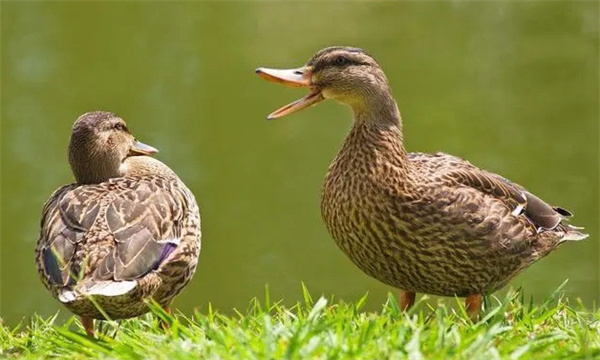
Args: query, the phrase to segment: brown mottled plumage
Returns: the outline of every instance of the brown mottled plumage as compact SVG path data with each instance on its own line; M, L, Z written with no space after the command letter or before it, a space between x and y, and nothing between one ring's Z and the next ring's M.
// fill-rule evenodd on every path
M75 183L63 186L54 192L43 208L40 237L36 249L36 261L41 279L52 295L73 312L80 316L88 334L93 335L93 319L118 319L138 316L148 311L145 299L152 298L167 310L171 301L191 279L196 267L200 250L200 222L199 211L194 196L173 171L161 162L149 156L158 150L134 140L122 119L111 113L103 112L91 112L83 115L75 122L69 148L69 161L76 179Z
M321 211L327 227L337 244L356 265L367 274L389 285L402 289L401 305L404 310L413 305L415 292L447 296L467 296L467 309L472 316L479 310L482 295L499 289L520 272L555 249L565 240L578 240L588 237L563 221L570 212L549 205L520 186L492 173L479 169L463 159L446 154L407 153L403 145L400 114L384 74L375 60L361 49L345 47L330 47L320 51L303 67L290 70L257 68L257 73L263 78L286 85L311 87L307 96L272 113L270 119L284 116L329 98L335 99L351 107L354 114L354 124L341 149L333 161L326 176L322 196Z

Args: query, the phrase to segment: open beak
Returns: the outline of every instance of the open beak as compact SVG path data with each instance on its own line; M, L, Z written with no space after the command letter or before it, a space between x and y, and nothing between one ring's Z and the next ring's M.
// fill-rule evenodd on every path
M136 141L130 150L129 154L130 156L141 155L152 155L158 152L158 150L152 146L148 145L136 140Z
M313 105L325 99L324 98L320 89L313 85L311 80L312 74L312 68L306 66L295 69L284 69L286 70L276 69L260 68L256 69L256 73L262 78L269 81L278 83L292 87L309 87L311 91L307 95L275 111L268 116L267 119L276 119L298 111Z

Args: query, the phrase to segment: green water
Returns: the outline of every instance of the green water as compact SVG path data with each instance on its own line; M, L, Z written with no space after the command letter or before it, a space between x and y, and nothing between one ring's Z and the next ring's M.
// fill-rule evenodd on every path
M12 324L36 312L48 316L61 307L46 292L38 278L33 259L42 204L55 188L73 180L65 158L71 125L80 113L92 110L110 110L122 116L139 139L162 150L157 157L173 168L194 192L202 208L203 246L198 273L175 305L185 313L196 307L203 311L209 302L222 311L246 307L253 296L261 297L268 283L272 299L285 299L288 304L300 299L302 280L312 292L351 301L369 292L368 310L377 308L391 289L364 275L340 252L325 230L319 211L319 194L324 173L351 125L350 110L330 101L275 122L264 121L269 112L305 94L302 90L287 89L258 79L253 71L257 66L297 67L323 46L341 44L363 47L380 61L390 80L403 115L406 144L410 151L443 151L469 159L473 164L505 175L550 202L575 212L574 224L586 227L592 236L584 242L566 244L513 281L512 287L524 286L527 295L541 300L568 278L567 293L591 306L599 300L599 69L599 6L597 2L369 2L225 2L3 2L1 6L1 318Z

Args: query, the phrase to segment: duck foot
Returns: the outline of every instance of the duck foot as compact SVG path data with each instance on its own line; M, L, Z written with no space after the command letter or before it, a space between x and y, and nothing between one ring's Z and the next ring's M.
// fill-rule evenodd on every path
M476 321L478 317L481 308L483 297L481 294L474 294L467 296L465 300L465 305L466 311L468 315L472 321Z
M86 333L89 337L94 338L94 323L92 318L88 317L81 316L80 318L82 326L84 327Z
M406 311L408 310L414 305L415 301L415 296L416 296L415 292L405 291L401 291L400 296L400 307L402 311Z

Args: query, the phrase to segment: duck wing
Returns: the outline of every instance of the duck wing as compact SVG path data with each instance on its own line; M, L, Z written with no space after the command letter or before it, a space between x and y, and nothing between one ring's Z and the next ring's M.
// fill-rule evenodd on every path
M189 206L188 199L183 192L177 181L157 177L143 181L125 180L122 191L117 191L106 211L106 225L114 237L115 247L97 267L93 277L99 280L135 280L158 268L178 246L181 240L183 227L187 219Z
M523 215L535 226L538 231L555 229L565 217L573 216L570 212L562 208L551 206L530 192L520 185L510 181L500 175L477 168L469 162L458 157L442 153L432 154L413 153L410 159L422 167L429 167L437 182L451 186L461 185L470 187L501 201L512 210L512 214L516 216Z
M494 197L503 202L512 209L513 216L525 215L534 226L539 230L550 230L556 228L565 216L571 216L571 213L564 209L551 206L519 185L511 182L499 175L472 167L470 168L454 169L441 174L441 178L446 181L471 187Z
M69 199L69 195L76 185L71 185L66 185L56 190L45 204L43 208L42 215L40 236L36 250L39 270L43 275L43 279L47 280L49 284L53 285L64 286L75 283L75 277L71 275L74 267L73 260L78 244L82 241L85 229L81 227L81 222L71 222L69 217L65 217L61 209L61 204L66 196ZM79 207L84 218L86 211Z
M151 178L118 178L101 184L65 187L58 190L45 205L42 223L41 248L42 268L51 284L61 286L74 285L83 276L79 273L93 271L90 278L92 284L99 281L108 280L112 281L135 280L158 268L178 246L181 238L182 228L187 216L190 198L176 180L159 177ZM82 256L77 252L84 242L87 253Z

